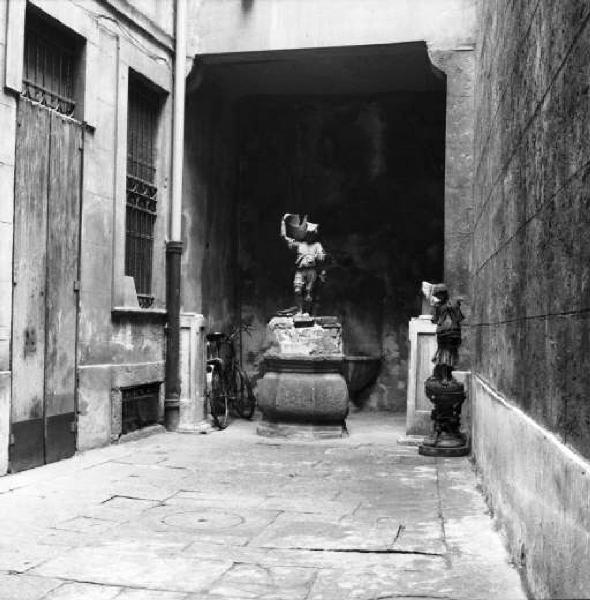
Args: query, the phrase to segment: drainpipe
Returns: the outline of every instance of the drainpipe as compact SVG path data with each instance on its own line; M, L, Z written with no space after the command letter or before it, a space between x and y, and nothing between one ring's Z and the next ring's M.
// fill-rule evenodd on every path
M172 189L169 239L166 250L168 331L167 341L166 372L165 424L167 429L176 430L178 426L180 394L179 360L180 342L180 291L182 242L181 233L182 183L184 133L186 41L186 0L176 0L175 56L172 155Z

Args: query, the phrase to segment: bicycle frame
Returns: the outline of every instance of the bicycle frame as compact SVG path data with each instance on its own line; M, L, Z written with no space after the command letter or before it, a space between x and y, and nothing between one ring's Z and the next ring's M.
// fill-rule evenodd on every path
M207 394L210 402L209 409L213 412L213 402L217 411L220 406L220 399L225 406L226 419L230 407L236 410L242 418L251 418L255 408L255 398L252 393L250 382L238 363L236 352L233 341L241 329L237 328L229 335L218 333L207 334L207 363L206 376ZM221 427L218 421L218 413L212 414L217 425ZM217 384L213 385L215 375ZM213 392L214 386L218 392ZM236 388L236 381L240 382Z

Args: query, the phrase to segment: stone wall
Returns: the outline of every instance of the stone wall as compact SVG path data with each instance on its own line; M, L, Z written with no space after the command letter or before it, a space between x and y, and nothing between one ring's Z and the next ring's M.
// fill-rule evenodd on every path
M590 382L590 196L588 192L590 149L586 140L590 124L589 90L586 71L590 60L590 7L587 2L570 0L551 4L502 3L502 9L489 7L483 12L477 94L474 273L474 286L477 371L543 425L590 458L590 406L586 400Z
M445 92L399 92L370 98L308 97L262 97L243 100L240 111L240 249L242 318L255 323L251 336L243 336L245 365L256 373L264 346L266 323L277 309L292 306L293 256L279 236L280 219L285 212L308 214L311 222L320 222L321 239L332 260L328 268L328 281L321 291L319 314L337 315L343 324L345 354L384 357L381 375L367 402L374 408L400 410L405 408L408 351L407 326L410 317L419 313L419 289L421 279L440 280L444 269L444 162Z
M590 5L583 0L568 0L561 2L482 2L479 18L478 70L476 82L475 197L472 297L476 379L481 383L474 388L474 418L475 452L491 499L507 528L515 559L521 560L534 593L542 597L586 597L590 583L579 567L587 559L588 521L587 497L580 492L587 484L588 463L559 448L564 443L587 459L590 455L590 407L587 396L590 385L590 182L588 134L590 124L588 73L590 62ZM528 445L511 443L511 436L526 428ZM543 436L529 434L536 427L556 442L548 445ZM523 510L533 498L543 505L537 510ZM559 530L571 532L571 537L555 536ZM503 401L510 410L497 407Z

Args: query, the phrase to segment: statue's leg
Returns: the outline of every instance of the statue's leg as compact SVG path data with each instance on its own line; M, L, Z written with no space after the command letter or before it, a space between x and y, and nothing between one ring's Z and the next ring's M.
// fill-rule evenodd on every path
M307 311L310 314L314 314L316 301L316 284L317 274L315 269L309 269L306 274L306 289L307 293L305 298L307 305Z
M312 296L313 297L312 304L312 312L311 314L315 316L321 314L319 311L320 303L320 297L321 283L317 280L314 286L314 290Z
M298 269L295 274L293 283L294 293L294 298L295 304L298 308L298 312L302 314L304 306L303 294L304 280L302 272Z

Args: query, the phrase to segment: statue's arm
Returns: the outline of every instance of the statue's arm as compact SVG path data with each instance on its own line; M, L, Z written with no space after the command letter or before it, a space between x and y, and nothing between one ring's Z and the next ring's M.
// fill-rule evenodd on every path
M440 314L440 307L438 304L437 307L436 305L432 314L431 322L434 323L438 323Z
M286 239L288 239L286 235L286 220L287 214L284 214L282 218L280 228L280 234L281 238Z
M326 261L327 255L321 243L317 242L316 246L315 255L317 261L321 263Z
M296 240L295 240L291 238L286 235L286 224L285 220L288 215L288 213L284 215L283 216L281 222L280 230L280 234L281 238L285 240L287 243L289 248L292 249L296 247Z

